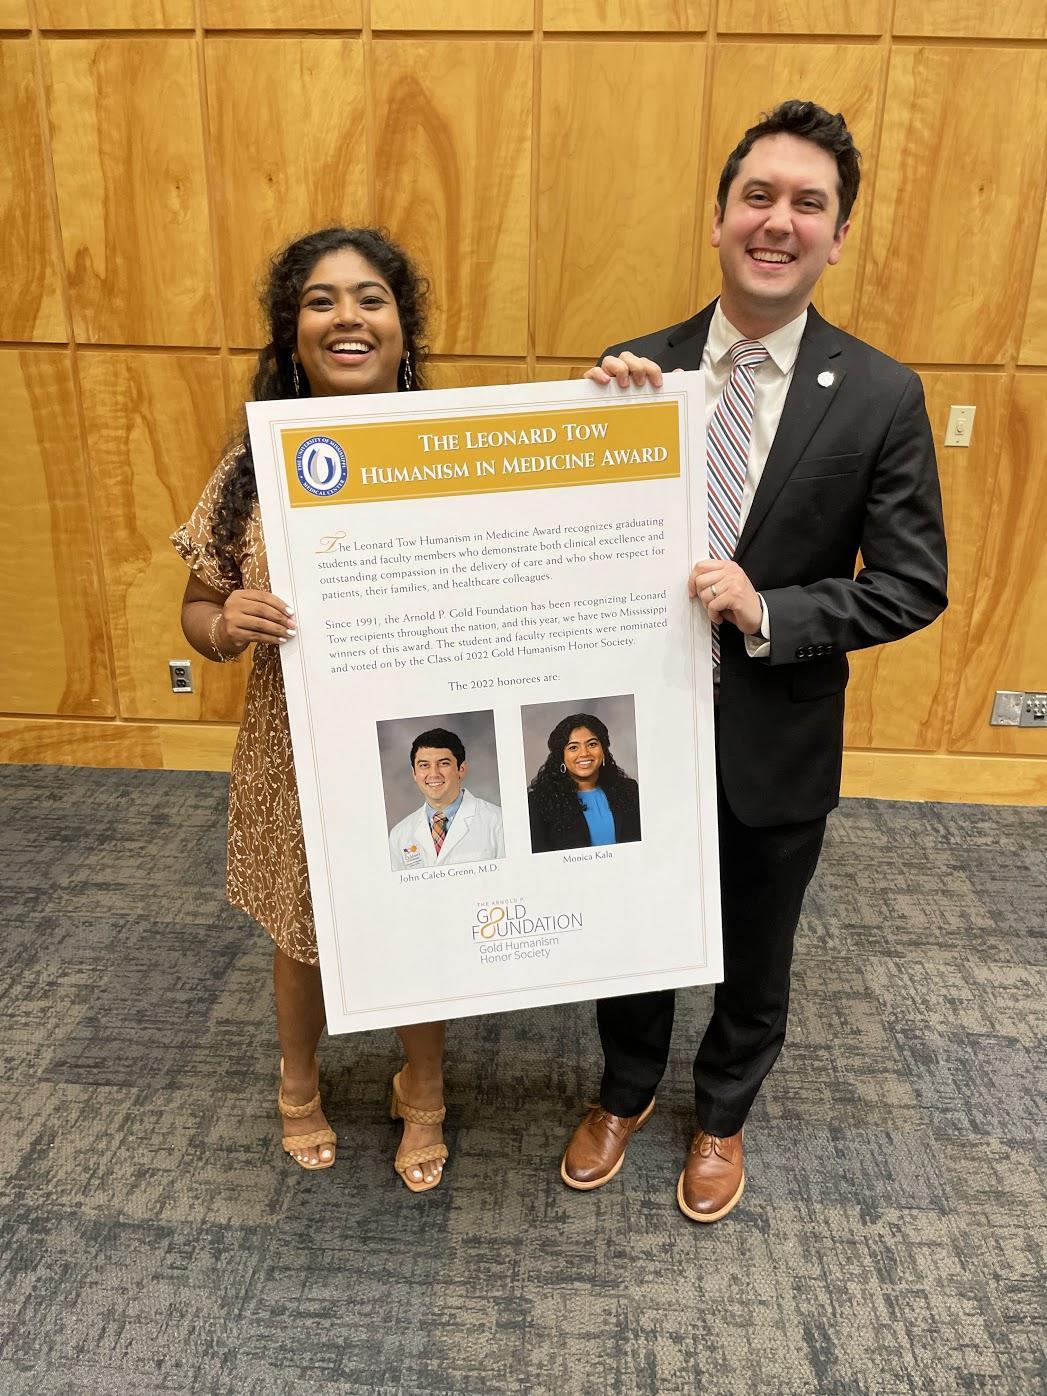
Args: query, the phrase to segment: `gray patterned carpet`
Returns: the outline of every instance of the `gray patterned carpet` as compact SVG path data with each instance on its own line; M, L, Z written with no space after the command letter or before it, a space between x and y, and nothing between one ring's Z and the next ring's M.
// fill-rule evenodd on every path
M394 1178L384 1092L398 1058L391 1033L339 1039L324 1046L326 1104L341 1141L336 1169L306 1176L278 1151L268 941L222 901L224 780L211 775L0 767L0 1034L7 1127L0 1134L0 1393L373 1393L778 1396L903 1396L1044 1392L1044 1185L1036 1161L1045 1134L1043 1024L1047 869L1043 810L848 802L835 817L800 931L790 1044L756 1107L747 1136L749 1189L725 1223L700 1229L678 1214L673 1188L690 1132L689 1053L707 1002L705 990L682 993L674 1060L655 1115L614 1184L590 1196L566 1191L556 1173L561 1147L596 1079L598 1048L588 1005L462 1021L450 1031L449 1173L440 1191L412 1198Z

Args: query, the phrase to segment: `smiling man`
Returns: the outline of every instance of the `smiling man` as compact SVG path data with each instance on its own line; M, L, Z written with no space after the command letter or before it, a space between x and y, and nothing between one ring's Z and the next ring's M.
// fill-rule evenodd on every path
M413 742L410 756L412 776L424 799L422 807L396 824L390 835L390 852L393 869L399 871L500 858L505 856L501 808L472 794L463 785L468 767L464 745L456 733L436 727L418 735Z
M694 1065L697 1129L676 1186L678 1206L692 1221L714 1222L734 1208L744 1189L742 1124L785 1039L794 935L806 889L818 863L827 815L839 800L848 651L897 639L931 623L946 605L946 552L935 454L917 374L827 323L809 303L821 273L841 259L859 183L858 155L843 119L810 102L788 101L747 131L723 166L711 228L721 267L720 297L690 320L611 349L587 376L600 384L662 384L662 370L701 369L706 391L707 461L695 465L709 502L710 552L692 567L688 589L712 621L724 975ZM560 1166L563 1182L579 1190L597 1189L617 1174L631 1136L649 1117L668 1056L674 1009L672 990L603 1000L597 1010L605 1063L599 1101L574 1132Z

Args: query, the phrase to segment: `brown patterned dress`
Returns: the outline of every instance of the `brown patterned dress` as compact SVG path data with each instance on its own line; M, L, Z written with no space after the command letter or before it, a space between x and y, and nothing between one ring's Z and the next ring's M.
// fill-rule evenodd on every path
M244 710L232 762L229 797L227 891L228 900L256 919L285 954L296 960L316 965L318 953L278 645L255 645ZM212 537L211 517L223 480L233 464L227 456L214 472L189 520L170 536L173 545L202 583L225 595L240 587L268 591L270 586L261 521L257 502L236 548L236 574L224 571L208 547Z

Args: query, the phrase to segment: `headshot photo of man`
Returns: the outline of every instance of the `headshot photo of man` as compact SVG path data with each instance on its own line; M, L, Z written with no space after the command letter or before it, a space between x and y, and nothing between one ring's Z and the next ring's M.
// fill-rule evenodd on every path
M388 836L392 870L405 871L496 859L506 856L500 805L475 794L465 785L470 770L464 743L458 732L439 726L417 732L409 748L409 773L423 803L396 823ZM493 751L493 714L491 723Z

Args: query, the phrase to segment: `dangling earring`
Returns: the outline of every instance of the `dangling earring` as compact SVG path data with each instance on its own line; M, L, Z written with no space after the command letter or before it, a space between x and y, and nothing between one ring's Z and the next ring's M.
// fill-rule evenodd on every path
M411 391L413 383L413 374L411 364L410 350L406 349L404 355L403 363L404 369L404 391Z
M561 761L560 768L560 774L567 774L567 768L565 763Z
M300 383L298 371L298 367L296 359L292 355L292 371L295 394L296 398L301 396Z

